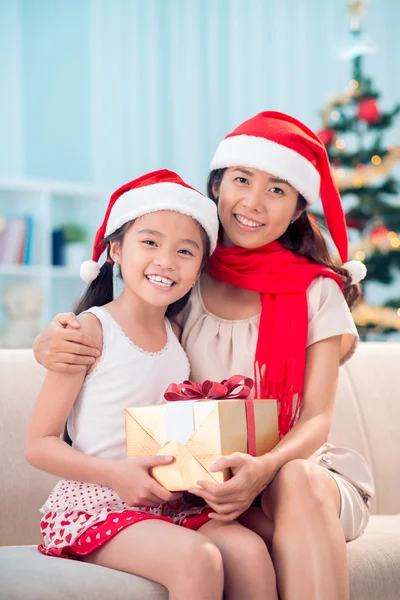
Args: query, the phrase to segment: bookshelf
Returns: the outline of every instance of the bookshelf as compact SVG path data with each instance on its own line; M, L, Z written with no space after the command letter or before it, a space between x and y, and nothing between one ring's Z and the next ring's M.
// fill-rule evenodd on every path
M20 262L26 262L30 264L8 264L3 261L0 265L0 333L8 321L3 304L5 291L18 284L30 285L40 289L43 300L40 315L40 323L44 327L57 312L71 310L77 298L86 286L79 276L79 264L68 266L53 266L52 261L52 231L70 222L84 226L87 232L88 241L84 250L84 259L91 259L91 245L96 231L102 220L109 196L109 192L90 185L25 179L17 180L0 179L0 221L3 227L12 220L26 220L30 222L30 250Z

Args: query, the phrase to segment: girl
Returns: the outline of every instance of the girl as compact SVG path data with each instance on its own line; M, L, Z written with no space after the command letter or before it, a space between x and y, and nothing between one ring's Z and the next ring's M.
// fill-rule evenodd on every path
M268 550L260 537L238 523L223 524L210 520L208 507L191 506L181 495L168 492L151 477L149 470L153 466L170 462L172 457L125 458L124 407L163 402L163 393L170 382L188 379L190 369L188 361L167 317L184 306L208 256L216 246L218 222L215 204L185 183L174 173L165 170L151 173L123 186L112 195L103 222L95 237L93 260L83 264L80 276L91 283L78 307L80 327L85 335L90 335L101 349L100 355L89 369L71 376L51 371L47 375L33 413L26 437L26 458L32 465L64 478L55 487L42 509L41 528L44 540L39 549L47 555L80 558L85 561L133 573L157 581L168 588L170 598L178 600L187 598L221 600L226 575L225 592L228 599L252 598L277 598L275 583L260 567L269 560ZM113 301L113 265L118 265L125 286L122 295ZM72 447L59 438L66 421ZM108 254L101 270L96 263L105 249Z
M357 297L359 291L347 268L334 266L321 233L308 217L307 207L321 197L326 223L344 263L347 259L347 237L340 197L333 181L325 148L317 136L299 121L281 113L269 111L259 114L241 125L221 142L213 159L208 192L218 205L220 224L220 239L207 273L203 274L179 319L182 328L182 342L191 362L191 378L220 380L238 372L251 376L255 373L259 397L278 397L280 404L279 418L281 441L273 451L259 458L238 454L221 459L216 468L232 467L235 475L231 480L218 486L202 483L192 491L203 498L213 510L210 516L218 522L229 522L236 519L261 535L271 547L280 598L343 600L350 598L345 543L361 534L368 520L368 498L374 490L362 458L349 451L352 467L342 460L341 475L328 469L335 459L335 448L328 451L324 444L330 429L339 365L350 357L357 344L357 333L348 307ZM78 329L72 314L58 316L35 344L36 358L49 368L74 372L90 361L96 345L75 331L62 329L67 323ZM259 507L251 505L261 495ZM56 348L49 356L49 343Z

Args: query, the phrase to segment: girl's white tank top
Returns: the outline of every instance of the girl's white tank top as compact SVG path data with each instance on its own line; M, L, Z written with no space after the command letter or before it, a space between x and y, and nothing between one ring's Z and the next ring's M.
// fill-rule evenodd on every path
M131 341L108 311L102 307L93 307L85 311L95 315L101 323L103 331L103 350L99 361L95 368L86 378L67 421L67 430L74 448L88 455L111 459L123 459L126 455L124 409L128 407L164 403L163 393L171 382L179 383L189 378L190 366L186 355L172 329L169 320L165 318L167 342L164 348L158 352L147 352L138 347Z

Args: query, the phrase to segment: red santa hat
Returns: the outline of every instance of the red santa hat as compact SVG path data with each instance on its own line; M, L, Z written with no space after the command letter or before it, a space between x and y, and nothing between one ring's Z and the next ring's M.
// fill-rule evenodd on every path
M275 111L265 111L244 122L231 133L219 144L211 164L211 170L236 166L251 167L268 172L287 181L301 194L310 205L316 202L320 196L328 229L346 269L350 272L354 284L366 276L366 266L358 261L348 261L348 241L345 217L338 189L333 178L326 149L320 138L301 122L291 116Z
M104 238L112 234L126 223L146 214L163 210L175 211L193 218L203 227L210 241L210 254L214 251L217 242L218 230L218 222L217 209L214 202L187 184L174 172L164 169L146 174L122 186L112 194L101 226L96 233L91 261L86 261L81 265L80 276L85 282L90 283L98 276L100 270L97 262L107 246L103 242Z

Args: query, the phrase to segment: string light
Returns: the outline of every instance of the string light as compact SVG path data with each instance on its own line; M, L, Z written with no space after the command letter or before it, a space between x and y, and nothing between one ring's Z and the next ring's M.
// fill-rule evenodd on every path
M360 188L363 187L364 181L365 180L361 177L360 176L353 178L353 183L356 188Z
M365 258L365 252L361 251L357 251L359 252L356 252L355 257L356 260L363 261Z
M372 156L371 161L373 164L377 166L378 165L381 163L381 157L377 155L373 155L375 156Z
M397 238L398 237L396 232L392 231L391 231L389 232L388 232L387 236L389 240L395 238Z
M390 241L390 245L394 248L396 249L400 247L400 239L396 237L397 238L392 238Z
M344 140L340 139L338 139L335 144L335 147L336 145L337 149L342 150L344 149L346 145Z
M333 121L338 121L340 118L340 113L338 111L334 110L335 111L332 111L330 116Z
M397 311L397 314L400 318L400 307Z
M356 80L354 79L350 81L350 87L353 89L357 89L359 86L359 82Z
M356 166L356 169L359 170L363 169L366 166L362 163L358 163Z
M344 177L346 173L344 169L342 168L340 168L336 170L336 173L337 177L342 178Z

